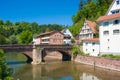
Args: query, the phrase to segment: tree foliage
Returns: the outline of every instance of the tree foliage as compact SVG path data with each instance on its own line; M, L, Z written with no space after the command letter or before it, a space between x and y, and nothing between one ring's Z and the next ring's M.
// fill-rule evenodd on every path
M27 44L33 41L32 40L31 38L33 38L33 36L37 35L41 33L43 33L47 31L57 30L60 31L63 29L64 29L64 25L52 24L47 24L49 25L43 24L45 25L40 25L35 22L30 23L26 22L20 22L12 23L12 22L8 20L6 21L0 20L0 44L17 44L19 42L21 44L25 44L23 43ZM30 40L32 41L28 41L28 42L22 39ZM26 34L30 34L30 35L27 35L27 36L26 35ZM26 36L27 38L23 37ZM29 33L28 32L29 30ZM30 39L27 39L28 38ZM32 36L31 35L32 34Z
M5 52L4 54L3 50L0 49L0 80L13 80L11 77L11 73L12 75L11 70L11 69L6 66L5 59Z
M19 37L20 44L28 44L32 41L33 37L32 33L29 31L23 31L19 36Z
M105 15L105 14L113 0L80 0L79 9L76 14L72 17L73 23L74 23L72 27L70 27L70 29L74 36L77 36L75 35L79 34L79 32L82 26L83 26L83 22L85 19L85 18L89 20L96 21L97 18L103 15Z
M0 33L0 44L5 44L6 42L6 38L2 35Z

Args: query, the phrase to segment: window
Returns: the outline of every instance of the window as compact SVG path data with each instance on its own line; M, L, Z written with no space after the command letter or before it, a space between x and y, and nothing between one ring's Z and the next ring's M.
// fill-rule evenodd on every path
M94 41L92 44L93 45L95 45Z
M85 50L88 51L88 49Z
M104 26L108 26L109 24L109 22L104 22L103 24Z
M88 43L85 44L88 45Z
M120 4L120 1L118 0L116 2L117 6L118 5Z
M109 31L104 31L103 34L105 35L109 35Z
M113 34L119 34L120 32L120 30L118 29L114 30L113 29Z
M115 14L114 10L113 12L112 10L112 14Z
M119 10L117 10L116 13L119 13Z
M111 47L108 47L108 51L110 48Z
M117 11L111 11L112 14L115 14L120 12L120 10L115 10Z
M93 48L93 53L95 51Z
M115 24L119 24L119 20L116 20L112 23Z
M66 30L62 31L65 33L66 33Z

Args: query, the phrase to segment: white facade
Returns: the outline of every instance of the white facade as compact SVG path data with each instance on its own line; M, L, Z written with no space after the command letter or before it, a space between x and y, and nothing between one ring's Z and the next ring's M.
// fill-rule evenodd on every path
M99 42L91 41L83 41L83 52L87 54L88 53L92 56L98 56L99 52L99 46L100 46Z
M103 54L115 54L120 55L120 17L118 17L116 18L112 18L108 20L104 20L100 22L99 32L100 38L100 53ZM112 12L118 10L120 10L120 0L114 0L108 11L106 15L107 16L111 15L112 17ZM119 1L119 3L118 5L116 1ZM113 16L114 17L115 13L116 14L115 12Z
M67 35L71 36L72 39L73 37L73 36L69 29L65 29L61 32L65 35Z
M40 38L33 38L33 44L35 45L40 43Z
M80 34L79 38L80 36L80 39L91 38L93 38L93 34L92 31L86 22L85 22L83 27L81 29Z
M61 31L65 36L70 36L72 38L65 38L64 41L65 44L71 44L71 40L73 37L72 33L68 30L70 29L65 29Z
M96 28L96 23L88 20L85 20L84 24L80 31L79 38L81 40L87 38L94 38L94 35L97 33Z
M64 43L67 44L71 44L71 39L64 39Z
M104 22L102 22L99 29L100 31L99 30L100 40L100 50L101 54L103 54L107 53L112 54L110 53L116 54L120 53L120 45L119 47L120 43L120 17L119 19L114 19L112 20L106 21L110 23L106 26L105 27ZM119 20L119 23L118 24L114 24L114 22L115 20Z
M117 14L115 13L120 13L120 0L113 0L113 2L107 12L106 15Z

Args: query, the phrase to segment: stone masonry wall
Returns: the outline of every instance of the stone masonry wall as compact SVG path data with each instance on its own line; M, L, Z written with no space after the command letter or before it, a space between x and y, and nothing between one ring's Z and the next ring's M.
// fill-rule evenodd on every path
M78 62L85 64L91 65L99 67L113 70L120 71L120 59L112 59L99 57L87 56L78 55L75 57L75 61Z

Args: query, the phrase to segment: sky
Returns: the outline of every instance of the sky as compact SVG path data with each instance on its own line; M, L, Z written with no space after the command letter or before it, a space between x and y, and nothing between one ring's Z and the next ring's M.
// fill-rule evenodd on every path
M27 22L37 22L39 24L54 24L69 25L69 26L73 24L72 21L72 16L75 15L78 9L78 7L80 0L0 0L0 19L4 20L2 21L10 20L12 22L26 21Z

